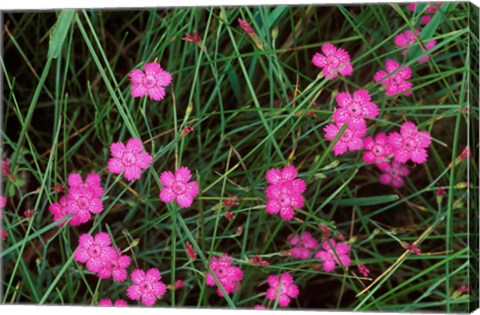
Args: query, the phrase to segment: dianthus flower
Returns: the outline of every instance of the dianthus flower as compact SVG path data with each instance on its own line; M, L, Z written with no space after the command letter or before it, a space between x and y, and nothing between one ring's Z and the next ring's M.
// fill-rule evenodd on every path
M339 125L347 122L350 129L359 129L361 130L365 128L365 122L364 118L372 119L378 117L379 111L378 106L371 101L371 97L367 90L361 89L354 92L353 96L347 92L342 92L338 93L335 99L339 107L335 109L333 116L334 122Z
M380 175L379 180L382 184L390 185L396 188L400 188L403 185L404 181L403 177L408 176L410 172L408 168L404 165L396 162L392 161L389 163L382 163L376 164L383 173Z
M66 196L62 196L59 202L56 202L50 205L49 208L50 213L54 215L53 220L54 222L59 221L65 217L66 215L67 202L67 198ZM62 221L64 222L60 222L56 225L60 226L63 226L67 221Z
M364 265L358 265L359 273L363 275L364 277L368 277L368 276L370 272L368 268Z
M371 137L368 137L363 140L363 147L365 151L363 157L364 162L369 164L374 163L379 163L386 162L388 157L392 154L392 150L389 143L387 134L382 133L378 133L375 138Z
M410 46L411 45L415 43L416 37L420 34L420 30L416 29L415 33L409 30L397 35L395 38L395 44L400 47ZM430 40L425 46L426 50L430 50L432 48L436 45L436 41L434 40ZM430 55L426 55L418 59L419 64L427 61ZM410 48L408 48L402 51L402 55L406 55Z
M431 137L429 133L425 131L418 131L417 126L413 123L408 121L403 123L400 129L400 133L394 132L389 135L389 142L393 152L395 161L399 163L405 163L411 159L414 163L421 164L426 162L428 155L426 149L431 145Z
M194 198L198 196L198 185L196 181L189 182L192 176L190 171L188 167L181 167L176 170L174 175L171 171L166 171L161 173L160 178L161 183L164 187L160 190L160 199L164 202L170 203L176 200L178 205L181 207L186 208L191 206Z
M354 151L363 149L363 144L362 137L366 134L367 130L366 125L362 128L353 129L349 127L347 127L342 135L335 144L332 149L336 156L345 154L347 151ZM329 124L324 128L325 134L325 138L331 141L333 141L341 129L344 124Z
M217 258L218 257L212 257L210 263L210 268L214 273L227 295L231 294L240 289L240 282L243 278L243 271L239 267L233 266L232 267L233 259L226 254ZM217 284L211 272L208 272L206 279L206 284L209 286L216 286ZM225 296L219 286L217 289L217 294L221 297Z
M304 180L296 178L298 173L295 167L291 165L287 165L282 170L275 168L269 169L266 174L266 178L267 182L271 185L276 185L284 183L291 183L297 193L301 194L305 191L307 186Z
M330 76L328 80L332 80L336 78L338 74L344 76L348 76L352 74L353 70L348 52L341 48L337 48L333 45L329 43L325 43L321 48L323 54L319 53L315 53L312 59L312 63L316 66L323 69L322 71L324 76L326 77Z
M302 195L300 190L291 182L286 182L281 184L273 185L268 185L266 192L267 200L266 207L266 211L271 214L279 214L283 220L288 221L292 219L294 215L294 208L298 209L304 206L304 199Z
M249 23L240 18L238 18L238 21L243 30L249 35L251 36L255 34L255 32Z
M318 248L318 243L316 239L308 232L304 232L300 235L289 235L288 237L289 243L292 247L291 252L291 256L295 258L303 260L309 258L312 250Z
M433 3L429 3L427 9L425 9L424 13L428 14L432 14L432 15L430 15L423 16L422 15L420 24L422 25L426 25L427 24L431 21L432 17L433 14L436 13L437 12L439 7L444 3L440 2L431 2ZM415 3L411 3L408 7L411 12L414 12L416 8L417 4Z
M125 300L121 299L118 300L113 304L111 300L109 299L101 299L98 304L99 306L108 307L113 307L111 306L120 307L124 307L128 306L128 304Z
M145 73L138 69L132 71L129 76L130 80L133 84L131 88L131 97L141 97L148 95L150 99L157 101L161 101L165 95L165 88L172 82L172 77L170 73L162 69L162 68L155 60L154 62L145 64L144 69L145 69Z
M104 191L101 185L101 180L99 175L95 173L89 174L84 182L79 174L75 173L71 173L68 178L69 192L67 196L67 207L66 212L73 215L70 221L71 226L77 226L87 222L91 218L91 214L99 214L104 210L102 201L100 199L102 196Z
M136 138L131 138L125 146L122 142L113 143L110 147L110 149L112 156L108 162L108 170L113 174L120 174L123 172L126 179L131 182L140 178L142 171L150 166L153 160L151 155L144 150L141 140Z
M75 260L81 263L86 263L87 269L92 272L95 273L112 261L116 255L114 248L110 246L111 244L111 240L108 234L104 232L100 232L93 237L92 235L88 234L82 234L79 238L79 246L76 250L74 254Z
M127 296L132 300L140 300L141 298L143 304L150 307L156 302L157 298L161 298L165 293L167 288L165 284L159 280L162 278L159 270L155 268L150 268L146 273L142 270L136 269L131 274L131 279L134 284L129 286L127 290Z
M188 256L191 261L195 261L196 260L198 255L194 248L193 247L190 242L187 241L185 245L186 245L186 251Z
M393 60L388 59L385 64L386 72L382 70L377 71L374 77L374 82L379 82L386 87L386 92L387 96L392 96L398 94L403 93L403 95L408 96L412 94L411 89L413 84L407 81L407 80L411 78L412 74L410 67L406 67L392 75L390 75L402 66L402 65ZM384 77L389 76L388 79Z
M113 276L113 280L117 282L122 282L126 280L127 276L127 272L126 268L128 268L131 262L130 257L126 255L122 255L120 250L118 249L118 253L116 252L114 257L109 261L104 266L99 269L97 274L99 278L103 279L107 279Z
M294 279L292 275L288 272L280 275L280 277L276 275L272 275L268 276L267 281L270 287L266 292L266 298L274 301L278 299L278 305L281 307L287 307L290 303L291 299L295 298L299 295L299 291L298 287L294 283Z
M322 245L323 250L317 252L314 257L316 258L320 258L323 264L323 270L326 272L330 272L334 270L337 265L347 267L350 265L351 261L349 257L350 246L345 243L337 243L332 237L331 239L324 241ZM340 259L339 262L335 254L336 253Z

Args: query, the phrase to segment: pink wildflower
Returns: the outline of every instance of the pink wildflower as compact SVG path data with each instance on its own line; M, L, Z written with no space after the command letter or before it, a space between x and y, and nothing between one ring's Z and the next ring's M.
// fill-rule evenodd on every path
M150 99L157 101L161 101L165 96L165 88L172 82L172 77L170 73L162 69L160 65L155 61L154 62L145 64L144 69L145 69L145 73L138 69L132 71L129 76L130 80L133 84L131 88L131 97L141 97L148 95Z
M267 281L270 287L266 292L266 298L274 301L278 299L278 305L281 307L287 307L290 303L291 299L298 297L299 293L299 289L294 283L294 277L289 273L287 272L280 275L280 277L276 275L272 275L268 276Z
M431 16L437 12L439 7L444 3L440 2L435 2L437 3L432 2L431 4L430 2L424 12L426 14L432 14L430 15L426 15L421 17L420 24L424 25L428 24L431 20L433 16ZM414 12L416 8L417 4L415 3L411 3L408 7L411 12Z
M361 274L365 277L369 277L368 276L370 272L368 268L364 265L358 265L358 267L360 274Z
M232 221L235 217L235 216L232 212L228 211L229 212L225 212L224 216L228 221Z
M294 188L295 193L299 194L304 193L307 187L305 181L302 179L296 178L298 174L296 168L292 165L286 165L282 170L275 168L267 170L266 177L267 182L271 185L276 185L284 183L291 183Z
M197 31L194 31L193 35L191 35L187 33L185 33L185 37L181 39L190 42L196 43L200 43L201 41L201 39Z
M388 136L383 133L379 133L375 138L371 137L368 137L363 140L363 147L365 151L363 157L364 162L369 164L374 163L379 163L386 162L388 157L393 153L388 140Z
M438 197L442 197L442 196L446 195L446 189L444 188L438 188L436 192L436 194Z
M1 209L5 208L5 207L7 203L7 199L5 197L1 196L0 197L0 219L1 217Z
M428 155L426 149L431 145L431 137L429 133L424 131L418 131L417 126L413 123L408 121L403 123L400 129L400 133L394 132L389 135L389 143L392 148L395 161L399 163L405 163L411 159L414 163L421 164L426 162Z
M81 263L86 263L87 269L94 273L98 272L102 267L104 267L114 259L116 255L115 250L110 246L111 240L108 234L104 232L100 232L93 237L89 234L82 234L79 239L79 246L76 250L74 254L75 260Z
M403 93L403 95L408 96L412 94L411 89L413 84L405 80L411 79L412 73L410 67L406 67L392 75L390 75L402 66L402 65L393 60L388 59L385 65L387 72L381 70L377 71L374 77L374 81L386 86L386 92L387 96L392 96L398 94ZM389 77L385 79L388 75Z
M110 299L101 299L98 304L99 306L108 307L113 307L111 306L120 307L124 307L128 306L128 303L124 300L120 299L116 301L115 301L114 305Z
M194 128L190 126L186 125L188 126L185 126L181 132L181 135L184 136L188 135L189 134L194 131Z
M261 266L266 267L270 265L270 263L262 258L257 254L250 260L250 262L251 264Z
M324 76L326 77L330 76L328 80L332 80L336 78L338 74L344 76L348 76L352 74L353 70L350 61L350 57L347 51L341 48L337 48L333 45L329 43L325 43L321 48L323 54L319 53L315 53L312 59L312 63L316 66L323 69L322 71Z
M91 214L99 214L104 210L102 201L100 199L104 191L101 185L101 180L99 175L95 173L89 174L84 182L79 174L73 173L68 176L68 184L70 189L67 198L67 205L66 212L73 215L70 221L71 226L76 226L88 222L91 217Z
M395 38L395 44L400 47L405 47L414 44L416 39L420 33L420 30L416 29L415 32L408 30L402 33L397 35ZM434 40L430 40L425 46L426 50L430 50L432 48L436 45L436 41ZM418 59L418 62L421 63L428 61L429 55L426 55ZM402 51L402 55L406 55L410 48L408 48Z
M322 247L324 249L317 252L314 257L316 258L320 258L323 264L323 270L326 272L330 272L334 270L336 265L340 265L341 261L342 266L347 267L350 265L351 261L349 257L350 246L345 243L336 243L334 239L330 239L323 242ZM340 258L340 262L338 261L336 254Z
M376 165L384 172L379 176L379 181L383 184L392 186L396 188L400 188L403 185L404 181L403 177L408 176L410 172L408 168L404 165L396 162L394 160L389 163L380 163Z
M233 259L226 254L217 258L218 257L212 257L210 263L210 267L219 281L224 290L227 294L231 294L240 289L240 282L243 278L243 271L239 267L233 266L232 267ZM206 284L209 286L216 286L217 284L211 272L208 272L206 279ZM224 295L219 286L217 289L217 294L221 297L225 296Z
M304 199L297 187L291 182L287 182L276 185L269 185L266 190L267 200L266 207L266 211L271 214L275 214L279 213L283 220L288 221L292 219L294 215L294 208L300 209L304 204Z
M171 171L166 171L161 173L160 178L161 183L164 187L160 190L160 199L164 202L170 203L176 200L178 205L181 207L186 208L191 206L194 198L198 195L198 185L196 181L189 182L192 176L190 171L188 167L181 167L176 170L174 175Z
M311 254L311 250L318 248L318 243L316 239L308 232L304 232L300 235L288 235L289 244L293 247L291 251L291 256L295 258L303 260L308 258Z
M175 290L180 289L185 287L185 285L184 281L180 280L176 280L174 284L174 288Z
M127 276L127 272L126 268L128 268L131 262L130 257L126 255L122 255L120 250L118 250L118 255L116 252L114 257L110 260L104 266L99 269L97 274L99 278L103 279L107 279L113 276L113 280L117 282L122 282L126 280Z
M112 156L108 162L108 170L113 174L120 174L123 172L126 179L131 182L140 178L142 170L148 168L151 164L153 160L152 156L144 150L141 140L136 138L131 138L125 146L122 142L113 143L110 147L110 149Z
M193 247L190 242L187 241L186 244L186 250L187 254L192 262L196 260L198 255Z
M229 194L229 198L225 199L222 204L224 207L231 206L235 206L239 205L238 198L239 197Z
M470 290L469 286L465 285L463 285L458 288L458 292L463 293L468 293Z
M131 279L134 284L129 286L127 290L127 296L132 300L140 300L141 298L143 304L150 307L156 302L157 298L161 298L165 293L167 288L165 284L159 280L162 278L160 272L157 268L150 268L146 273L142 270L136 269L131 273Z
M251 36L255 35L255 31L253 29L250 24L240 18L238 18L238 21L243 30L250 36Z
M466 146L460 155L460 159L465 159L470 158L472 157L472 153L470 147L468 146Z
M66 217L67 200L67 196L62 196L59 202L56 202L50 205L49 208L50 213L53 214L53 221L59 221ZM67 221L62 221L64 222L60 222L56 225L60 226L63 226Z
M405 248L408 250L410 250L412 254L419 255L421 255L421 249L415 244L408 244Z
M35 211L33 210L35 209L28 209L24 211L24 216L27 218L31 218L33 215Z
M333 116L334 123L339 124L348 123L350 129L365 129L365 122L364 118L368 118L372 119L378 117L379 111L378 106L371 101L371 97L367 90L361 89L354 92L353 96L347 92L341 92L337 94L336 101L339 107L335 109Z
M352 129L348 127L347 128L337 142L333 147L333 151L336 156L345 154L347 151L352 151L361 150L363 147L363 143L362 138L367 132L366 126L362 127L364 128ZM343 124L329 124L324 128L325 134L325 138L331 141L333 141L342 127Z
M10 178L13 178L13 175L10 168L10 161L9 159L5 159L1 161L2 167L1 165L2 173L5 175Z

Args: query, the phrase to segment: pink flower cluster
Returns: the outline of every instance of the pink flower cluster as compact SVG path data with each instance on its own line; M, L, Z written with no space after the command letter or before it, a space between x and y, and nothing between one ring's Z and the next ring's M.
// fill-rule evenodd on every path
M415 29L415 32L408 30L402 33L397 35L395 38L395 44L400 47L406 47L411 45L414 44L417 38L420 33L420 29ZM425 45L425 49L428 50L432 49L436 44L436 40L431 40ZM418 63L423 63L427 61L430 55L426 55L418 59ZM409 48L402 50L402 55L406 55L409 50Z
M307 188L305 181L301 179L296 178L298 174L294 166L290 165L281 170L276 168L268 170L266 174L266 179L269 185L266 190L267 203L266 204L266 211L271 214L279 214L283 220L288 221L292 219L294 215L294 209L300 209L304 204L304 199L302 194Z
M68 176L68 184L69 190L67 195L61 197L59 202L55 202L49 206L49 210L54 216L52 221L59 221L64 219L67 215L67 214L72 216L69 221L69 225L76 226L89 222L92 214L99 214L104 210L103 203L101 200L104 190L101 184L101 180L99 175L95 173L92 173L87 176L84 182L80 174L76 173L73 173ZM67 221L63 221L58 223L59 226L64 225Z
M280 276L276 275L272 275L268 276L267 281L270 287L266 292L266 299L274 301L278 301L278 305L281 307L286 307L290 304L291 300L298 297L299 293L298 286L294 284L294 278L290 273L286 272L281 274Z
M127 272L126 270L130 264L130 257L121 254L121 251L111 246L111 240L109 235L103 231L93 236L89 234L82 234L79 239L79 245L74 254L75 260L81 263L85 263L88 270L93 273L96 273L99 278L106 279L113 277L114 281L121 282L125 281L127 276Z
M374 82L378 82L382 85L386 86L386 96L392 96L403 93L404 96L408 96L412 94L411 89L413 84L407 80L411 78L412 74L411 68L407 66L405 67L394 60L388 59L385 64L386 71L380 70L375 73L374 78Z
M322 71L324 76L330 80L334 80L339 73L342 76L348 76L352 74L353 70L348 52L329 43L325 43L321 48L323 54L319 53L315 53L312 59L312 63L316 66L323 69Z
M314 256L316 258L320 258L323 264L323 270L326 272L330 272L335 269L336 265L341 266L347 267L350 265L351 261L349 257L350 246L345 243L338 243L332 238L323 242L322 246L323 250L316 252Z
M316 249L319 245L317 241L310 233L305 231L299 235L288 235L288 241L292 248L289 254L294 258L303 260L308 258L311 256L312 250Z
M210 269L211 269L223 288L226 294L231 294L240 289L240 283L243 278L243 272L239 267L233 266L233 259L229 255L225 254L223 256L217 257L212 257L210 263ZM209 286L217 286L215 279L211 272L208 272L206 279L206 284ZM217 289L217 294L221 297L225 296L219 286Z

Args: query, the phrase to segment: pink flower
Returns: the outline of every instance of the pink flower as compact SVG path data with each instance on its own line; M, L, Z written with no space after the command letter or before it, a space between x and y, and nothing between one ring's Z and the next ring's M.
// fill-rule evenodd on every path
M429 3L427 8L425 9L424 13L428 14L432 14L432 15L430 15L423 16L422 15L420 24L422 25L426 25L427 24L431 21L432 17L433 14L436 13L437 12L439 7L444 3L440 2L435 2L437 3L431 2L433 3ZM415 3L411 3L408 7L411 12L414 12L416 8L417 4Z
M232 267L233 259L226 254L217 258L218 257L212 257L210 263L210 268L218 279L224 290L228 294L234 293L240 289L240 282L243 278L243 271L239 267L233 266ZM217 284L211 272L208 272L206 279L206 284L209 286L216 286ZM217 289L217 294L221 297L225 296L224 295L219 286Z
M316 258L320 258L323 264L323 270L326 272L330 272L334 270L336 265L347 267L350 265L351 261L349 257L350 246L345 243L338 243L338 245L332 237L331 239L324 241L322 245L323 250L317 252L314 257ZM335 252L341 260L339 262L335 254Z
M121 299L114 302L116 303L112 304L112 301L109 299L101 299L98 304L99 306L110 307L114 306L117 307L124 307L128 306L127 302L126 301Z
M192 262L196 260L198 255L194 248L193 247L190 242L187 241L186 244L186 250L187 254Z
M268 185L266 192L267 200L266 207L266 211L271 214L275 214L279 213L283 220L288 221L292 219L294 215L294 208L300 209L304 204L304 199L297 187L291 182L286 182L281 184L273 185Z
M59 202L56 202L50 205L49 208L50 213L53 214L53 221L59 221L65 218L66 214L67 202L67 198L66 196L62 196ZM63 226L67 221L62 221L64 222L60 222L56 225L60 226Z
M361 274L365 277L369 277L368 276L370 272L368 268L364 265L358 265L358 267L360 274Z
M270 263L269 262L265 260L257 254L256 254L249 262L254 265L266 267L270 265Z
M337 94L336 101L339 107L335 109L333 116L334 122L339 125L344 123L348 123L349 128L361 130L365 128L365 122L364 118L368 118L372 119L377 117L379 113L378 106L371 101L371 97L367 90L361 89L354 92L353 96L347 92L341 92Z
M191 206L194 198L198 195L198 185L196 181L189 182L192 176L190 171L188 167L181 167L175 171L175 174L169 171L162 172L160 176L160 180L163 186L160 192L160 199L164 202L170 203L176 200L178 205L183 208L187 208Z
M150 99L157 101L161 101L165 96L165 88L172 82L172 77L170 73L162 69L160 65L155 61L154 62L145 64L144 69L145 69L145 73L138 69L132 71L129 76L130 80L133 84L131 88L131 97L141 97L148 95Z
M473 157L472 156L472 153L470 147L468 146L466 146L460 155L460 159L463 160L469 158Z
M131 262L130 257L126 255L122 255L120 250L117 249L115 256L102 267L99 269L97 274L99 278L103 279L107 279L113 276L113 280L117 282L122 282L126 280L127 276L127 272L126 268L128 268ZM118 255L117 253L118 250Z
M7 203L7 199L5 198L6 197L0 196L0 209L6 208L5 207ZM1 219L1 214L0 217Z
M308 232L303 232L300 236L296 235L288 235L289 244L293 247L291 251L291 256L295 258L304 260L308 258L311 254L311 250L318 248L318 243L316 239Z
M429 133L424 131L418 131L417 126L413 123L408 121L403 123L400 129L400 133L394 132L389 135L389 142L393 152L395 161L399 163L405 163L411 159L414 163L421 164L426 162L428 155L426 149L431 145L431 137Z
M113 143L110 147L110 149L112 156L108 162L108 170L113 174L120 174L123 172L126 179L131 182L140 178L142 170L148 168L151 164L153 160L151 155L144 151L141 140L136 138L131 138L125 146L122 142Z
M175 291L176 289L180 289L185 287L185 284L183 280L176 280L174 284L174 287Z
M373 163L377 163L386 162L388 157L392 154L392 150L389 143L387 135L383 133L379 133L375 138L368 137L363 140L363 147L365 151L363 157L364 162L369 164Z
M201 40L199 35L197 31L194 31L193 35L191 35L187 33L185 33L185 37L181 39L190 42L197 43L201 43Z
M362 138L367 132L366 125L362 128L352 129L348 127L344 132L333 147L333 151L336 156L345 154L347 151L352 151L361 150L363 147L363 143ZM331 141L333 141L342 127L343 124L329 124L324 128L325 134L325 138Z
M376 165L384 172L379 176L379 181L383 184L392 186L396 188L400 188L404 182L403 177L408 176L410 172L408 168L405 165L392 161L389 163L380 163Z
M268 276L267 281L270 287L266 292L266 298L274 301L278 299L278 305L281 307L287 307L290 303L291 299L296 298L299 294L299 290L297 286L293 283L294 281L293 276L287 272L280 275L280 277L276 275L272 275Z
M89 174L84 182L79 174L75 173L71 173L68 178L69 192L67 196L67 204L66 213L74 215L70 220L70 224L74 227L87 222L91 219L91 214L99 214L104 210L102 201L100 199L102 196L104 191L101 185L101 180L99 175L95 173Z
M100 232L93 237L89 234L82 234L79 239L79 246L76 250L74 254L74 259L81 263L86 263L87 269L94 273L98 272L101 268L106 266L106 264L115 259L116 254L114 249L110 246L111 240L108 234L104 232Z
M412 73L410 67L406 67L392 75L390 74L394 72L399 68L403 66L392 59L388 59L385 65L387 72L381 70L377 71L374 77L374 81L386 86L386 92L387 96L392 96L398 94L403 93L403 95L408 96L412 94L411 89L413 84L405 80L411 79ZM388 74L389 77L385 79Z
M416 29L415 33L409 30L397 35L395 38L395 44L400 47L410 46L410 45L414 44L416 39L420 33L420 30ZM430 50L432 48L436 45L436 41L434 40L430 40L425 46L426 50ZM426 55L418 59L418 62L422 63L427 61L430 55ZM410 48L408 48L402 51L402 55L406 55Z
M441 197L445 195L446 195L447 192L445 188L438 188L436 192L437 197Z
M131 279L134 284L129 286L127 290L127 296L132 300L140 300L141 298L143 304L150 307L156 302L157 298L161 298L165 294L166 290L166 285L160 281L162 277L161 276L160 271L156 268L150 268L146 273L142 270L136 269L131 274Z
M276 185L284 183L291 183L294 188L296 193L300 194L304 192L307 187L305 181L301 179L296 178L298 173L295 167L291 165L287 165L282 170L275 168L269 169L266 174L266 179L268 183L272 185Z
M255 31L253 29L250 24L240 18L238 18L238 21L240 25L247 34L251 36L254 35L255 35Z
M347 51L341 48L337 48L333 45L329 43L325 43L321 48L323 54L319 53L315 53L312 59L312 63L316 66L323 69L322 71L324 76L326 77L330 76L328 80L332 80L336 78L338 74L344 76L348 76L352 74L353 70L350 61L350 57Z

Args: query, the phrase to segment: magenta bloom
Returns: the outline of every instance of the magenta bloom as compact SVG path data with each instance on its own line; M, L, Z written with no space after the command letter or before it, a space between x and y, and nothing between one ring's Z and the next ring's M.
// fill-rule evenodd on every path
M300 236L296 235L288 235L289 243L292 247L291 252L291 256L295 258L303 260L309 258L312 250L318 248L318 243L316 239L308 232L303 232Z
M194 198L198 196L198 185L196 181L189 182L192 176L190 171L188 167L181 167L176 170L174 175L171 171L166 171L161 173L160 178L161 183L164 187L160 190L160 199L164 202L170 203L176 200L178 205L181 207L186 208L191 206Z
M340 106L334 110L333 119L336 124L340 125L344 123L348 123L349 128L354 129L363 130L365 127L365 122L364 118L368 118L372 119L378 117L379 111L378 106L371 101L371 97L367 90L361 89L354 92L353 96L347 92L339 92L336 97L336 102Z
M410 46L410 45L414 44L417 37L420 33L420 30L416 29L415 33L409 30L397 35L395 38L395 44L400 47ZM425 47L428 51L436 45L436 41L434 40L430 40L425 46ZM423 63L427 61L430 55L426 55L418 59L418 63ZM406 55L410 48L408 48L402 51L402 55Z
M365 151L363 157L364 162L369 164L374 163L378 163L385 162L392 153L392 150L388 140L388 136L383 133L379 133L375 138L368 137L363 140L363 146Z
M268 185L266 192L267 200L266 207L266 211L271 214L279 214L283 220L288 221L292 219L294 215L294 208L300 209L304 204L304 199L301 194L301 190L291 182L287 182L276 185Z
M351 261L349 257L350 246L345 243L339 243L337 244L333 238L332 238L323 242L322 246L323 250L317 252L314 257L316 258L320 258L323 264L323 270L326 272L330 272L334 270L336 265L340 265L340 263L345 267L348 267L350 265ZM340 259L340 262L337 259L334 252L337 254Z
M144 69L145 69L145 73L138 69L132 71L129 76L130 80L133 84L131 88L131 97L141 97L148 95L150 99L157 101L161 101L165 96L165 88L172 82L172 77L170 73L162 69L160 65L155 61L154 62L145 64Z
M79 239L79 246L76 250L74 254L74 259L81 263L86 263L87 269L95 274L97 272L108 263L115 258L116 254L114 249L110 246L111 244L111 240L108 234L104 232L100 232L93 237L89 234L82 234Z
M114 258L107 262L107 264L99 269L97 274L99 278L103 279L107 279L113 276L114 281L118 282L122 282L126 280L127 276L127 272L126 268L128 268L131 262L130 257L125 255L122 255L120 250L118 248L118 255L116 252Z
M127 302L126 301L121 299L116 301L115 301L114 305L110 299L101 299L98 304L99 306L110 307L114 306L117 307L124 307L128 306Z
M165 293L167 288L165 284L159 280L162 278L160 272L157 268L150 268L146 273L142 270L136 269L131 274L131 279L134 284L129 286L127 290L127 296L132 300L140 300L141 298L143 304L150 307L156 302L157 298L161 298Z
M113 143L110 147L110 149L112 156L108 162L108 170L113 174L120 174L123 172L126 179L131 182L140 178L142 170L148 168L151 164L153 160L151 155L144 151L141 140L136 138L131 138L125 146L122 142Z
M87 222L91 219L91 214L99 214L104 210L102 201L100 199L102 196L104 191L101 185L101 180L99 175L95 173L89 174L84 182L79 174L75 173L71 173L68 178L69 192L67 196L67 206L66 213L74 215L70 220L70 224L74 227Z
M290 300L297 297L299 295L299 291L298 287L294 283L293 276L287 272L280 275L280 277L276 275L272 275L268 276L267 281L270 287L266 292L266 298L274 301L278 299L278 305L281 307L286 307L290 304Z
M403 123L400 129L400 133L394 132L389 135L389 142L393 152L395 161L399 163L405 163L411 159L414 163L421 164L426 162L428 155L426 149L431 145L431 137L429 133L425 131L418 131L417 126L413 123L408 121Z
M357 129L351 129L349 126L335 144L332 149L336 156L345 154L347 151L354 151L363 149L363 144L362 137L366 134L367 130L366 126L360 129L357 125ZM325 134L325 138L331 141L333 141L341 129L343 124L329 124L324 128Z
M250 36L255 35L255 33L253 29L249 23L245 21L240 18L238 18L238 21L243 30Z
M365 277L369 277L368 276L370 272L370 270L364 265L358 265L359 272Z
M392 96L398 94L403 93L403 95L408 96L412 94L411 89L413 84L407 81L407 80L411 78L412 74L410 67L406 67L392 75L390 75L402 66L402 65L393 60L388 59L385 65L387 72L381 70L377 71L374 77L374 81L386 86L386 92L387 96ZM388 76L388 78L384 78Z
M392 161L389 163L384 163L376 164L383 173L380 175L379 180L382 184L390 185L396 188L400 188L404 183L403 177L408 176L410 172L408 168L405 165Z
M50 205L49 208L50 213L53 214L53 221L59 221L65 217L66 216L67 202L67 198L66 196L62 196L59 202L56 202ZM68 221L58 222L58 226L62 226Z
M212 257L210 263L210 267L218 279L224 290L227 294L231 294L240 289L240 282L243 278L243 272L239 267L233 266L232 267L233 259L226 254L217 258L218 257ZM208 272L206 279L206 284L209 286L216 286L217 284L211 272ZM221 297L225 296L219 287L217 289L217 294Z
M333 45L329 43L325 43L321 48L323 54L319 53L315 53L312 59L312 63L316 66L323 69L322 71L324 76L326 77L330 76L329 80L332 80L336 78L338 74L344 76L348 76L352 74L353 70L348 52L341 48L337 48Z
M428 14L432 14L430 15L426 15L421 17L420 23L421 25L425 25L429 23L432 19L432 15L436 13L437 12L439 7L444 3L440 2L431 2L433 3L429 3L427 8L425 9L424 13ZM411 12L414 12L416 8L417 3L410 3L408 7Z
M269 184L274 185L290 182L295 187L295 191L300 194L306 190L306 184L304 180L296 178L298 173L295 167L291 165L288 165L281 170L277 168L269 169L266 174L266 179Z

